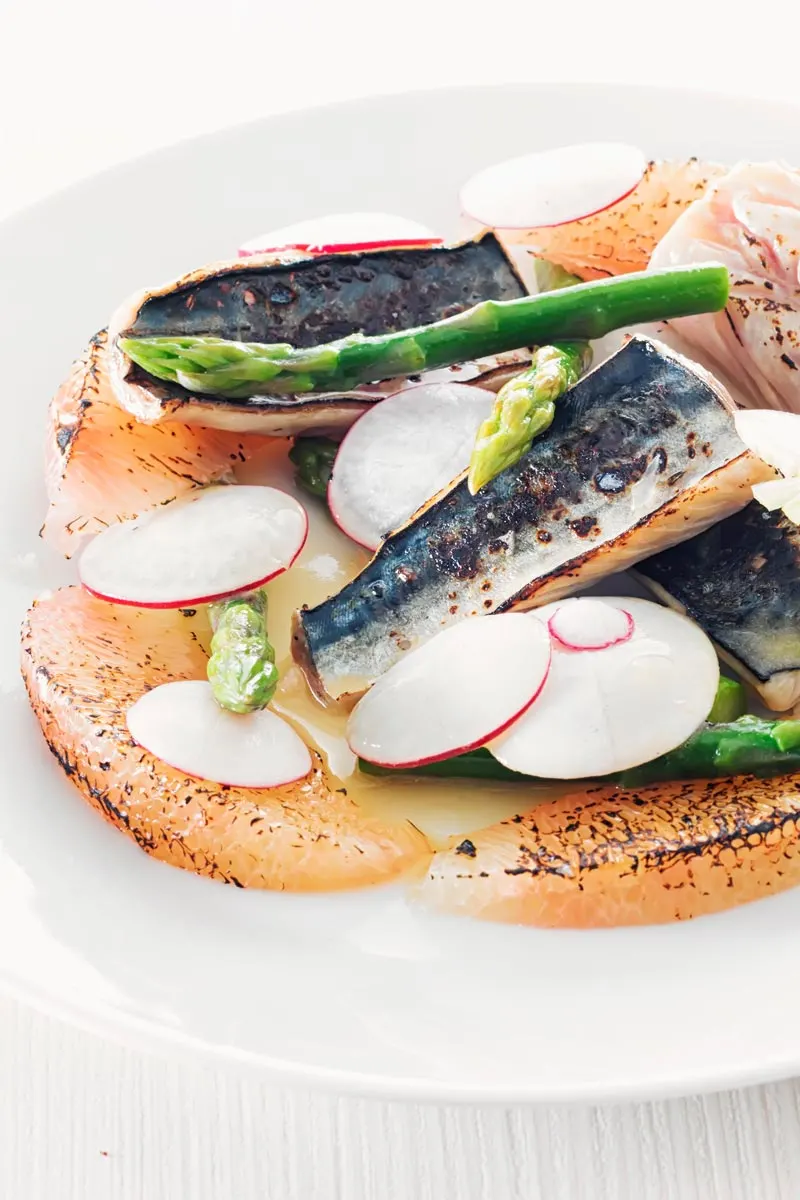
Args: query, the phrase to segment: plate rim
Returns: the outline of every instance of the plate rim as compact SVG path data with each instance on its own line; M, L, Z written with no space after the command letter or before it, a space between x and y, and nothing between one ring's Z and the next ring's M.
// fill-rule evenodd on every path
M131 1014L96 1013L69 1001L58 1002L29 984L0 973L0 995L30 1006L34 1011L94 1037L103 1038L126 1049L151 1054L161 1052L166 1059L193 1066L204 1065L239 1076L257 1077L274 1085L309 1089L361 1099L427 1104L502 1106L539 1106L604 1105L649 1102L704 1095L778 1082L800 1075L800 1048L794 1057L762 1066L749 1064L688 1078L686 1071L648 1084L632 1080L616 1081L612 1092L602 1081L568 1085L562 1090L531 1085L456 1085L446 1082L302 1064L204 1041Z

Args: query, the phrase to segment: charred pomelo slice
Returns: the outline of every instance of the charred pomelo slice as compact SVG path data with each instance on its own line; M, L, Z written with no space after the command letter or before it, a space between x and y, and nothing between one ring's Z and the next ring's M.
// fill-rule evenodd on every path
M537 255L586 280L642 270L646 268L656 245L690 203L702 196L709 183L723 174L726 168L692 159L682 162L658 161L649 164L641 181L632 192L610 207L585 218L556 226L502 233L501 237L516 245L524 245Z
M434 908L496 920L548 927L592 927L658 923L695 918L782 891L800 882L800 775L767 780L748 777L702 782L682 782L629 791L603 786L577 791L478 832L436 855L418 894Z
M171 864L238 885L287 890L329 890L378 883L398 876L430 854L424 836L406 821L391 824L365 818L355 803L331 786L317 756L311 773L302 781L270 789L240 788L187 777L135 744L127 728L127 710L147 690L167 681L205 677L206 658L199 641L200 618L188 610L154 611L117 607L96 599L77 588L64 588L33 605L26 618L22 637L22 671L34 709L53 754L90 804L147 852Z

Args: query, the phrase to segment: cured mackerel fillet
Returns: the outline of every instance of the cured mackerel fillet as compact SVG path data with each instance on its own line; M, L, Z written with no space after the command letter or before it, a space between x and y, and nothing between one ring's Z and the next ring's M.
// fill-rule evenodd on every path
M33 707L49 747L72 782L98 812L150 854L171 864L239 886L294 890L324 890L355 887L391 880L430 856L427 841L409 822L367 819L343 791L332 789L318 760L306 779L273 789L237 788L185 776L134 743L127 729L127 710L145 691L171 680L204 677L207 659L197 638L203 622L192 610L137 610L101 602L78 588L64 588L35 604L28 613L22 631L22 672Z
M492 920L548 927L601 927L658 923L695 918L780 892L800 883L800 776L763 780L750 777L704 782L681 782L628 791L599 786L578 791L460 839L452 848L436 854L417 893L420 900L437 909Z
M755 501L746 508L694 538L638 564L637 575L659 598L693 618L717 645L721 655L734 670L758 690L767 706L776 711L788 711L800 701L800 530L779 511L769 512Z
M136 294L115 313L109 328L110 377L119 405L140 421L151 423L169 419L218 428L288 436L310 431L331 433L346 428L371 404L404 385L395 379L382 386L369 385L347 393L294 396L258 396L240 400L193 394L176 384L159 381L131 362L117 344L119 336L215 336L243 342L288 343L297 348L317 345L359 332L369 336L413 328L451 316L487 299L508 300L525 296L526 290L496 237L487 233L478 239L454 246L301 257L287 263L285 256L241 259L200 268L182 278ZM523 350L470 363L445 373L445 378L462 381L479 379L484 387L502 383L513 367L530 360L529 353Z
M41 536L69 557L79 548L84 538L97 533L115 521L131 519L147 509L172 500L197 486L232 478L233 467L247 458L253 443L234 434L176 422L161 426L141 425L120 409L109 386L106 331L101 331L92 340L53 399L49 409L45 451L45 477L49 506Z
M583 379L558 402L554 423L522 460L472 497L463 477L427 504L408 524L388 537L362 573L329 601L297 615L294 650L316 692L335 698L362 692L406 651L467 616L531 607L558 599L699 532L748 504L752 483L774 476L772 470L745 450L735 431L730 398L712 376L655 341L637 336Z

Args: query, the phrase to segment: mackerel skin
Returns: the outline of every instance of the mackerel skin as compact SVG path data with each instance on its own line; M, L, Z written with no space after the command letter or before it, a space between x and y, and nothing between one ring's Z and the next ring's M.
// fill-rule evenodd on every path
M375 402L409 384L398 379L363 386L347 392L289 396L261 395L244 399L196 395L176 384L155 379L129 359L119 347L119 337L211 336L246 342L289 343L296 347L312 347L358 332L371 336L406 330L453 316L485 299L512 300L526 295L525 285L494 235L488 234L457 245L315 256L264 256L205 266L157 288L146 289L129 298L112 317L109 329L110 380L119 405L145 424L168 420L230 430L277 436L343 431ZM530 360L529 350L522 349L435 372L436 377L497 387Z
M286 263L252 265L249 258L217 271L210 269L162 293L153 293L141 304L125 334L132 336L216 336L244 342L289 343L295 347L311 347L359 332L372 336L422 326L454 315L486 299L506 300L520 297L526 293L508 258L493 234L479 240L451 246L336 254Z
M639 564L636 574L663 600L687 614L704 629L729 664L758 690L766 704L775 711L787 711L800 700L800 530L780 512L768 512L754 500L747 507L696 537Z
M635 336L618 352L587 375L559 401L554 422L524 458L472 497L463 477L431 501L405 526L387 537L365 570L340 592L318 607L297 613L294 649L317 695L337 699L362 692L406 652L462 618L540 605L581 589L703 529L748 504L751 484L772 474L745 449L735 432L730 397L712 376L655 341Z

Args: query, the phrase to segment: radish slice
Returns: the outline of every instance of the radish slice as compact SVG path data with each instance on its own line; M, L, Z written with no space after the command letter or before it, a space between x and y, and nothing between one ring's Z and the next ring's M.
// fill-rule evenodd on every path
M323 254L421 246L442 244L442 239L426 226L407 218L383 213L368 212L332 214L295 223L259 236L239 247L238 256L245 257L283 250L295 250L315 254Z
M398 528L426 501L451 482L468 465L478 428L494 407L495 395L488 390L457 383L424 383L395 393L360 417L343 440L335 461L327 498L334 520L351 539L373 550L387 534Z
M800 414L771 410L740 410L734 415L738 435L750 451L781 473L783 477L753 485L753 497L769 511L781 509L787 518L795 524L800 524Z
M611 597L600 600L579 598L537 609L536 617L549 622L557 613L573 627L586 611L588 625L594 625L597 617L585 607L599 604L631 614L635 626L631 637L596 653L573 653L554 642L551 670L538 702L502 736L490 743L490 751L506 767L530 775L562 779L591 778L632 767L651 760L682 744L706 718L715 699L720 667L712 644L696 624L671 610L641 599Z
M79 562L80 581L87 590L105 600L147 608L185 607L207 602L262 585L291 566L305 543L308 525L305 509L292 497L274 488L236 485L205 488L135 519L111 526L98 535L84 550Z
M738 435L750 451L788 478L800 476L800 414L775 410L754 410L744 409L735 413L735 424Z
M545 626L527 614L501 614L490 619L470 618L446 629L402 658L381 677L352 710L346 733L351 749L365 760L388 767L409 767L437 761L484 744L515 720L533 704L547 677L551 655L550 642Z
M144 694L127 712L128 729L135 742L170 766L190 776L229 786L260 788L277 787L305 778L313 764L308 748L292 727L276 714L266 709L243 715L232 713L218 707L208 681L190 680L163 684Z
M636 147L618 143L591 143L564 147L508 160L492 166L473 176L461 190L461 206L465 213L486 225L503 229L523 229L559 225L584 218L608 208L633 191L643 176L647 163L644 154Z
M780 508L786 517L794 524L800 524L800 479L796 477L790 479L784 478L769 481L752 486L752 492L755 499L770 512Z
M565 649L576 651L595 651L602 650L629 640L634 633L634 619L628 611L608 605L601 600L586 598L577 603L567 603L560 605L547 623L551 636Z

